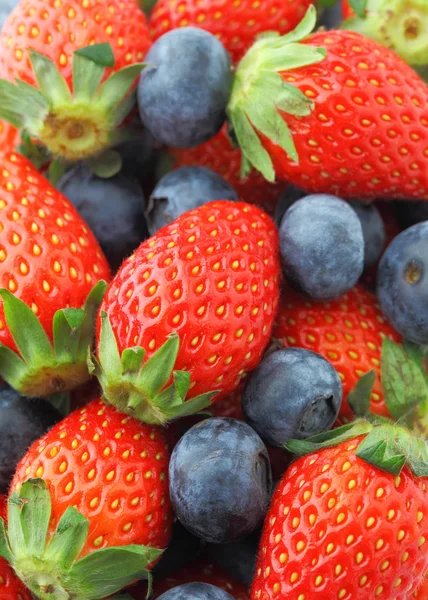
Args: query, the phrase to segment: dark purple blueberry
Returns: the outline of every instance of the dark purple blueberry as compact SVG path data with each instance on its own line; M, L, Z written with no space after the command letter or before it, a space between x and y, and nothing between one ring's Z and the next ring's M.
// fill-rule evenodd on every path
M189 583L174 588L159 596L158 600L233 600L233 597L222 589L212 585L204 583Z
M336 420L342 401L342 385L338 374L331 364L319 354L301 348L288 348L269 353L252 374L242 396L242 407L246 421L253 427L266 442L274 446L283 446L289 439L304 439L330 429Z
M379 211L373 204L369 205L365 205L358 202L351 202L350 204L357 214L360 220L363 232L364 240L364 269L368 269L376 265L380 257L385 244L386 234L383 220Z

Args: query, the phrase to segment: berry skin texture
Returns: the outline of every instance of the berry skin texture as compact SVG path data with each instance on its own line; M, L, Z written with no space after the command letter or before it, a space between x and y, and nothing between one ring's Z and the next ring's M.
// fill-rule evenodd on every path
M208 31L217 37L223 44L231 55L234 65L238 62L255 40L258 35L267 31L276 31L282 34L288 33L301 21L312 1L308 0L298 0L294 2L284 2L278 3L273 0L265 0L259 3L252 0L244 0L238 3L234 3L227 0L185 0L177 4L173 4L168 0L159 0L156 5L149 20L149 25L151 36L155 40L168 31L184 25L193 25Z
M245 419L266 442L274 446L283 447L289 439L304 439L324 432L330 429L336 420L342 401L342 385L338 374L328 360L313 352L299 348L288 348L269 353L252 374L243 394L242 403Z
M228 593L215 586L209 584L199 583L189 583L172 589L166 592L159 597L160 600L233 600L233 597Z
M281 73L283 80L299 89L314 102L315 108L309 116L301 118L283 114L293 136L300 162L293 162L280 147L263 136L263 144L273 161L277 177L308 191L331 193L344 198L352 197L393 199L398 198L428 199L428 130L427 87L414 71L393 53L375 42L356 33L347 31L318 32L301 43L326 48L326 58L318 64Z
M52 495L52 513L50 528L51 534L68 506L74 506L90 521L88 537L79 558L103 548L133 544L141 544L159 548L166 547L171 533L172 519L168 494L168 451L163 432L159 429L142 424L95 400L84 408L74 412L43 437L32 445L19 464L12 484L11 491L21 486L23 482L32 477L44 478Z
M284 275L292 285L309 297L318 300L328 300L338 297L356 285L363 271L364 265L364 238L360 221L354 210L345 202L334 196L315 194L298 200L286 212L280 227L280 247Z
M340 445L314 453L298 460L291 466L276 489L266 521L262 537L256 574L251 593L252 600L270 600L276 598L315 600L319 598L359 600L377 599L384 600L407 600L420 583L428 565L428 550L427 479L415 477L406 466L397 478L355 457L355 450L363 438L357 438Z
M22 456L23 450L28 448L31 444L44 434L48 429L62 419L60 414L47 400L34 398L28 399L24 398L17 392L7 385L3 385L0 390L0 493L7 493L17 464Z
M217 134L225 122L227 105L230 95L232 83L232 73L229 55L216 37L203 30L191 27L171 31L157 41L151 48L146 58L147 66L141 74L138 90L138 101L142 122L159 142L170 146L183 148L194 147L205 142Z
M241 169L242 155L239 149L232 146L227 134L227 128L225 125L216 136L204 144L192 149L169 149L174 159L176 168L188 166L203 166L211 169L223 177L236 191L240 199L246 202L257 205L270 214L273 214L274 210L284 186L280 184L270 184L254 168L246 178L241 178Z
M417 344L423 345L428 343L428 279L426 274L428 246L428 221L417 224L402 232L391 242L384 254L378 267L377 294L382 311L397 331L407 339Z
M194 582L199 582L216 586L227 592L236 600L249 600L249 596L246 587L233 579L219 567L203 559L197 561L176 572L170 576L162 579L155 579L152 598L154 600L167 591L178 586ZM136 600L145 600L147 592L147 584L141 583L134 588L129 588L128 593Z
M111 0L107 3L102 0L90 0L86 3L79 0L69 0L66 4L55 0L32 0L18 4L7 20L1 32L0 75L11 81L21 79L33 85L35 81L27 53L22 49L29 48L44 54L54 61L70 86L72 81L72 56L74 51L90 44L111 43L115 57L115 71L137 62L142 62L150 46L150 41L145 17L134 0ZM61 22L61 27L57 27L57 22Z
M348 394L356 385L361 375L371 370L375 370L376 376L370 403L370 408L373 413L387 416L388 412L383 399L380 377L380 367L382 340L386 336L397 342L401 339L382 314L378 306L375 296L364 288L357 286L338 299L325 303L318 303L307 300L290 290L287 291L278 313L272 337L284 347L299 347L317 352L332 363L341 378L343 389L343 401L340 413L341 419L352 419L352 412L347 401Z
M364 205L358 202L350 202L351 206L357 214L360 220L363 232L364 240L364 270L369 269L375 266L379 259L385 246L386 234L382 217L378 209L375 205Z
M67 306L81 308L91 290L98 281L110 278L108 264L93 234L68 200L54 188L26 159L15 153L0 154L0 180L1 195L0 208L0 287L4 287L32 308L48 336L52 337L52 319L56 311ZM15 346L9 330L5 325L3 304L0 308L0 343L15 350Z
M14 572L10 565L9 565L5 559L0 558L0 598L3 600L32 600L32 597L30 593ZM4 496L0 496L0 517L6 518L7 509L6 504L6 499Z
M151 235L189 210L195 209L205 203L219 199L238 200L238 196L234 189L218 174L209 169L199 166L194 167L185 167L170 172L159 181L150 197L149 205L146 215L149 231Z
M108 314L120 351L137 346L144 348L148 357L158 350L172 332L177 332L180 339L180 348L174 370L189 370L193 384L188 397L211 391L218 391L217 400L236 388L244 374L257 366L269 340L278 303L280 267L277 231L271 219L259 208L243 203L215 201L187 213L143 243L123 265L110 284L101 307Z
M247 424L234 419L212 418L193 426L180 440L173 450L169 467L170 497L177 518L193 534L205 541L222 544L236 541L253 532L261 523L268 509L272 487L272 475L267 450L257 433Z

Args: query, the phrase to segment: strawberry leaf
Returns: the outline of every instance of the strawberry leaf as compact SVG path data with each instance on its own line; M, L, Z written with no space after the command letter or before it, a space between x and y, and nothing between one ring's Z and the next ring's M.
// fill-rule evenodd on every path
M123 376L130 375L134 375L139 373L142 368L143 363L146 353L144 349L140 347L134 347L123 350L125 351L122 354L122 372Z
M330 431L302 440L290 440L285 444L284 448L297 456L303 456L311 453L320 450L330 447L336 446L344 442L349 441L361 435L367 434L372 430L373 426L366 421L360 420L353 423L342 426Z
M74 52L75 56L82 57L100 66L105 67L113 68L115 64L115 57L111 45L108 43L103 43L99 44L96 44L86 47L80 49Z
M349 3L351 7L354 11L359 17L363 18L366 16L367 0L349 0Z
M71 101L71 93L65 80L60 73L54 62L42 54L30 49L30 60L39 90L48 101L51 106L70 103Z
M45 559L55 561L60 565L62 569L69 569L81 552L87 538L89 527L89 521L80 513L75 508L70 506L62 516L55 531L50 540L45 553Z
M358 417L366 417L370 411L370 399L376 377L375 371L371 370L360 378L352 391L348 394L348 402L352 409L355 416Z
M13 557L9 544L8 538L7 536L5 523L3 518L0 518L0 557L4 558L8 563L12 563Z
M41 479L31 479L23 483L20 493L20 496L23 502L20 516L22 529L25 540L26 550L31 554L37 556L42 554L45 548L49 524L51 516L51 497L46 482Z

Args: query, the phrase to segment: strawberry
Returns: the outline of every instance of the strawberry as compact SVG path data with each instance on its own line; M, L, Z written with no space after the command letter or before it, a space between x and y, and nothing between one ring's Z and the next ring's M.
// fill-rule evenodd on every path
M155 581L153 588L153 600L157 598L167 591L175 587L188 583L198 582L210 584L220 588L226 591L236 600L249 600L249 596L247 590L244 585L233 579L220 568L204 559L199 559L197 562L164 579ZM147 588L146 584L141 584L133 588L129 588L128 593L136 600L145 600L147 593Z
M45 396L70 389L89 378L85 357L92 338L92 321L105 287L100 280L109 278L109 266L95 238L70 202L50 185L48 181L24 158L14 153L0 154L0 285L7 289L0 290L3 301L0 307L0 375L26 396ZM86 310L80 310L86 301ZM15 354L18 349L22 359Z
M231 54L233 61L237 63L260 34L269 31L277 31L282 34L288 33L298 24L313 0L296 0L292 2L283 2L279 3L274 0L255 1L251 0L243 0L238 3L227 0L183 0L179 2L170 2L170 0L158 0L153 11L149 22L150 32L154 41L165 33L178 27L193 26L205 29L217 37Z
M11 567L5 559L0 558L0 598L3 600L31 600L31 596L29 591L15 574ZM6 515L6 498L0 495L0 517L4 519Z
M428 88L415 72L392 52L372 40L350 31L322 31L308 37L316 21L315 9L309 9L305 18L294 32L282 38L266 37L257 42L238 66L228 113L244 155L247 171L252 164L271 182L277 177L309 191L333 193L342 197L428 199Z
M398 54L408 63L414 65L426 65L428 61L428 44L425 33L428 26L428 7L426 3L418 0L405 3L399 0L342 0L342 7L343 15L346 20L343 27L354 30L373 38L383 45L391 49Z
M273 222L263 211L249 204L215 201L188 212L144 242L124 264L110 284L98 317L98 346L94 369L102 385L104 398L121 410L148 422L157 424L199 410L208 403L215 392L217 400L236 388L244 374L257 366L269 339L278 302L280 268L278 256L278 234ZM176 372L173 386L161 391L169 380L175 364ZM191 400L183 404L188 388ZM140 372L145 354L149 359Z
M419 600L427 600L428 598L428 574L426 574L421 584L418 589L414 592L411 598L416 598Z
M227 129L225 125L218 135L207 142L195 148L189 149L171 149L170 152L174 159L176 168L188 166L203 166L211 169L221 175L236 191L238 195L243 201L258 205L272 215L284 186L280 184L268 183L261 174L254 170L243 179L241 175L241 167L242 157L239 149L233 147L227 133Z
M410 467L396 468L401 458L381 452L376 465L370 464L370 454L375 448L379 449L379 439L391 444L395 425L388 425L392 431L379 438L376 428L363 421L346 432L330 443L339 445L316 450L296 461L287 471L276 490L265 523L251 599L256 600L283 598L290 600L315 600L319 598L363 600L370 598L385 600L406 600L419 585L428 566L427 466L423 464L424 477L417 477ZM402 431L404 444L396 450L397 454L408 451L408 432ZM372 432L366 437L357 434L365 429ZM313 448L324 445L313 442Z
M400 337L384 318L378 306L376 296L358 285L340 298L326 303L314 302L302 297L293 291L288 289L280 307L273 333L274 341L279 343L282 347L298 347L307 349L318 353L331 362L340 375L343 388L343 401L340 413L342 419L352 419L352 413L347 398L361 376L368 371L375 370L376 378L371 397L371 409L373 413L388 416L383 396L381 382L381 352L383 339L387 337L398 342Z
M20 143L20 136L18 130L11 125L5 121L0 121L0 152L5 152L12 151L17 148Z
M70 0L65 3L53 0L22 0L8 18L2 30L0 57L0 75L10 82L22 81L35 87L29 88L21 84L16 85L2 81L0 87L0 116L20 129L25 129L32 137L41 141L51 153L69 160L78 160L95 155L113 143L115 127L123 121L132 105L132 96L127 96L142 68L141 64L150 46L150 40L145 17L135 0ZM100 86L108 74L112 75L108 84Z
M77 600L95 600L106 597L146 575L148 569L160 555L158 548L165 548L171 534L172 518L169 500L167 475L169 456L164 435L161 430L138 422L95 400L86 407L71 414L31 447L19 464L13 481L9 501L8 536L10 561L20 577L40 600L55 600L70 598ZM22 529L28 533L23 539Z

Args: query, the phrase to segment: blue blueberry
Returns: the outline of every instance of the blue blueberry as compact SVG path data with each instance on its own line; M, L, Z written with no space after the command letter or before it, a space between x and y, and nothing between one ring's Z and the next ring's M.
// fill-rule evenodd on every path
M121 173L108 179L99 178L83 165L78 165L66 173L59 183L58 188L71 202L88 224L99 242L114 272L121 265L122 261L130 255L147 236L147 231L144 216L144 196L140 184L136 178Z
M155 579L162 579L168 577L175 572L185 567L197 557L201 549L201 541L190 533L187 529L182 526L179 521L176 521L173 527L172 537L166 549L158 562L151 571Z
M192 427L180 440L172 453L169 469L171 501L177 517L185 527L195 535L206 541L214 543L226 543L235 541L248 535L258 527L266 514L269 505L272 482L271 470L267 450L262 441L255 431L245 423L234 419L222 418L210 418Z
M417 344L428 344L428 221L417 224L400 233L390 244L384 254L379 265L377 283L377 294L382 311L395 329L404 337Z
M324 27L328 29L338 29L341 24L343 20L342 4L341 0L337 0L335 4L332 6L323 10L319 25Z
M170 172L161 179L155 188L150 198L146 214L148 228L151 235L184 213L211 201L223 199L235 201L239 198L234 189L219 175L208 168L196 166L197 167L184 167Z
M47 432L51 427L62 419L61 415L48 401L41 399L28 399L23 397L17 392L5 384L0 387L0 493L7 493L17 464L31 444Z
M287 210L298 200L305 196L305 192L293 186L288 185L286 189L282 192L275 208L274 219L279 227Z
M204 583L189 583L174 588L166 592L157 598L160 600L233 600L232 596L223 590L215 586Z
M230 57L221 43L215 36L199 28L187 27L170 31L156 41L150 50L145 61L148 65L142 73L138 88L138 102L142 121L158 141L169 146L186 148L196 146L212 138L221 128L225 120L225 113L231 92L232 74Z
M380 257L385 244L386 234L383 220L379 211L373 204L369 205L364 205L358 202L351 202L350 204L357 214L360 220L363 232L364 242L364 268L368 269L372 267L376 264Z
M364 268L364 239L360 221L354 210L345 202L334 196L322 194L315 194L298 200L286 212L280 227L280 246L284 274L289 282L301 292L316 300L328 300L338 297L350 289L358 282Z
M2 28L5 22L9 15L17 5L19 2L19 0L1 0L0 5L0 28Z
M274 446L283 446L289 439L303 439L329 430L336 420L342 401L342 386L338 374L331 364L320 355L308 350L297 348L289 348L273 352L265 357L251 376L242 396L242 407L246 421L254 428L265 441Z

